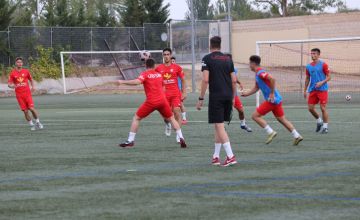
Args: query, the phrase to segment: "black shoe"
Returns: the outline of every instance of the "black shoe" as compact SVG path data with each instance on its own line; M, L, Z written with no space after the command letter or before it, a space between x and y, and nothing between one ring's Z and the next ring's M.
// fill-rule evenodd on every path
M240 128L248 132L252 132L252 130L246 123L245 125L241 125Z
M133 147L135 145L133 140L132 142L126 141L126 142L119 144L119 147L128 148L129 147Z
M316 132L319 132L321 129L323 125L322 121L321 123L317 123Z

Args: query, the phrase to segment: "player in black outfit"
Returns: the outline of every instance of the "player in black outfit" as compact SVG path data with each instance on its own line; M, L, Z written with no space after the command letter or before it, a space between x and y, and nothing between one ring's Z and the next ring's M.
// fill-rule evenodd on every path
M237 163L235 156L232 151L231 145L226 130L225 132L224 122L231 120L232 107L234 96L236 89L236 79L233 62L229 56L221 52L221 38L217 36L210 38L210 49L211 53L205 56L202 60L202 66L203 78L201 86L201 91L197 105L197 109L201 111L206 90L209 85L209 95L208 118L210 124L214 124L215 132L215 150L212 161L212 165L220 165L220 151L222 146L224 147L227 157L222 166L229 166Z

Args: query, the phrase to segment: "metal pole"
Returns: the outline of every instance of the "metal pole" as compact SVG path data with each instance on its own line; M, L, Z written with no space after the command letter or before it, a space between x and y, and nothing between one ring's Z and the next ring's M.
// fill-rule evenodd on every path
M228 38L229 42L229 53L232 53L232 35L231 37L232 33L232 23L231 8L231 0L227 0L228 10L228 22L229 28L228 32L229 36Z
M192 91L193 93L196 92L196 76L195 67L196 63L195 50L195 26L194 5L193 1L195 0L190 0L191 6L191 42L192 60Z
M65 76L64 63L63 54L61 51L60 55L61 59L61 69L62 73L63 87L63 91L65 95L67 93Z
M258 90L256 93L256 107L259 107L260 103L260 94ZM260 50L259 45L260 44L256 43L256 55L260 56Z
M300 93L302 92L303 88L302 81L303 83L303 73L304 69L303 62L303 43L301 43L301 60L300 64L301 66L301 70L300 75L301 73L300 78L300 89L301 87Z
M10 38L10 27L8 27L8 32L7 30L8 38L8 48L10 52L11 50L11 46L10 41L11 43ZM9 53L8 58L8 63L10 67L11 65L11 57Z

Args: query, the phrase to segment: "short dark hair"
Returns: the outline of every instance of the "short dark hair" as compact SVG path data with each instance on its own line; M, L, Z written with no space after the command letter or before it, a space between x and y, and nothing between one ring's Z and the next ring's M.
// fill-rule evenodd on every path
M211 38L210 41L210 47L213 49L220 49L221 47L221 37L217 36L215 36Z
M154 68L155 66L155 60L151 58L150 58L148 59L147 59L145 63L147 69L148 68Z
M16 57L15 59L15 63L16 62L19 60L23 61L23 58L21 57Z
M163 51L163 52L167 51L171 53L169 54L172 54L172 49L167 47L168 48L164 48Z
M172 56L171 59L176 60L176 57Z
M321 52L319 48L314 48L310 50L312 51L310 52L318 52L320 55Z
M261 57L257 55L252 55L249 59L251 63L255 63L256 65L260 65L261 61Z

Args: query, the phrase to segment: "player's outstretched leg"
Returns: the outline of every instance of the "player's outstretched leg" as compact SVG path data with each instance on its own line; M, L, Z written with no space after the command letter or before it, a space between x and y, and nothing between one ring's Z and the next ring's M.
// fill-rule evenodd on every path
M244 111L243 106L239 97L237 96L235 96L234 99L234 108L238 111L240 123L240 128L248 132L252 132L252 130L246 123Z
M182 120L182 124L185 125L187 124L187 114L186 109L183 102L181 104L181 112Z
M214 124L215 128L215 132L216 132L215 138L219 138L218 139L222 145L227 155L225 162L223 164L225 167L233 165L237 163L235 155L233 154L229 138L224 126L224 123L216 123Z
M166 136L169 136L167 137L171 136L171 132L172 128L171 123L165 119L164 118L165 126L165 132L164 132Z
M290 121L284 116L280 117L276 117L279 122L291 133L294 139L293 144L295 146L299 144L303 139L303 138L297 131Z
M277 132L272 129L267 123L266 120L263 119L261 114L256 111L252 114L252 119L261 127L265 130L268 135L268 138L265 143L268 144L270 144L275 137L277 136Z
M27 122L29 123L30 127L31 130L34 131L36 130L35 124L34 124L32 119L30 115L28 110L23 110L24 116Z
M181 129L182 121L181 111L180 107L175 107L174 109L173 107L174 118L177 122L177 123ZM177 134L176 136L176 139L177 143L180 143L180 138ZM175 126L174 129L176 130Z
M29 108L29 110L32 114L34 119L35 119L35 125L36 129L43 129L44 127L40 121L40 119L39 119L37 111L33 108Z
M171 118L166 119L167 121L171 121L170 122L175 130L176 130L176 133L179 140L178 143L180 144L181 148L186 148L187 146L181 130L181 128L177 120L175 120L174 116L169 117Z
M135 137L138 130L141 119L141 118L136 115L135 115L132 122L129 134L127 141L124 142L119 144L120 147L125 147L123 148L132 147L135 145Z
M222 145L221 141L217 134L216 129L214 134L215 140L214 152L212 160L212 165L218 166L221 165L220 156L221 149Z
M323 125L321 131L322 134L327 134L328 132L328 128L329 116L326 108L326 104L320 104L321 112L322 110L323 122L324 120Z
M313 104L309 104L308 107L309 112L311 113L316 120L317 125L316 126L316 130L314 131L319 132L323 126L323 121L322 119L317 112L315 108L315 105Z

